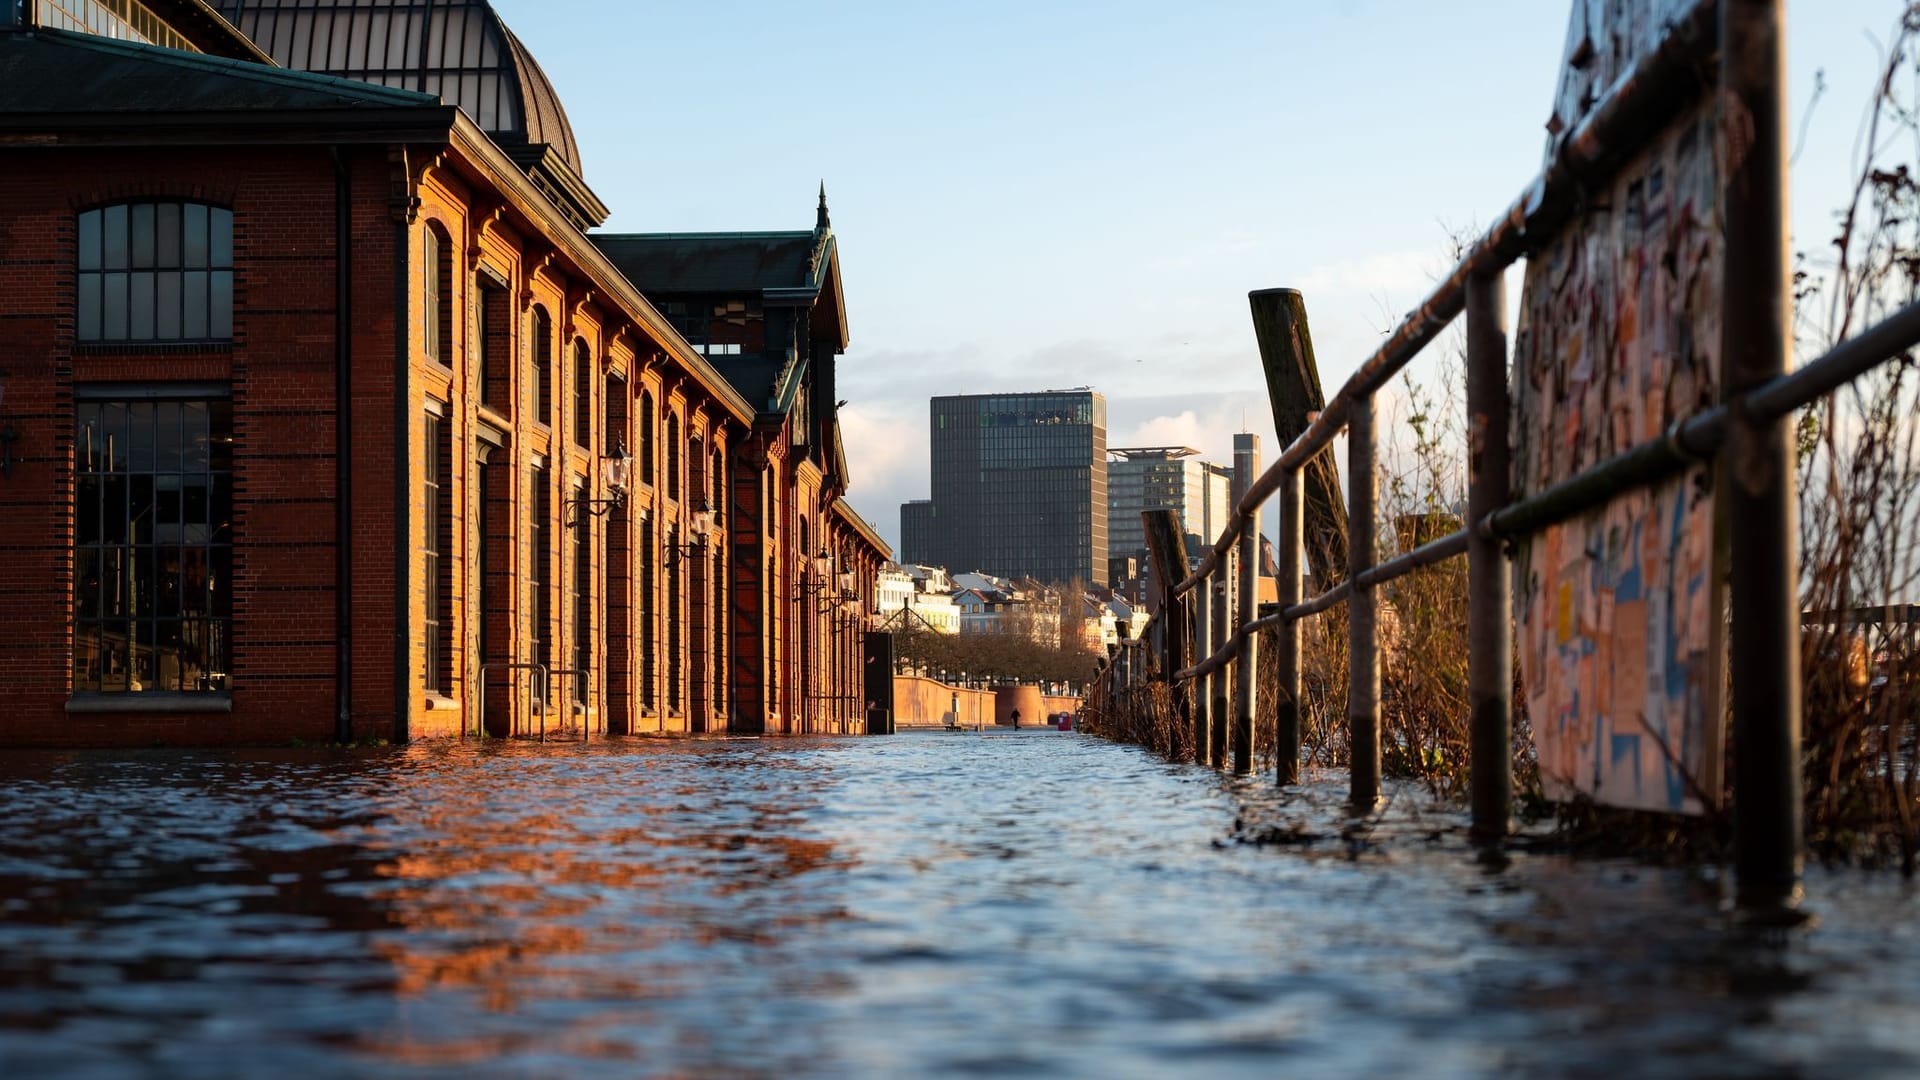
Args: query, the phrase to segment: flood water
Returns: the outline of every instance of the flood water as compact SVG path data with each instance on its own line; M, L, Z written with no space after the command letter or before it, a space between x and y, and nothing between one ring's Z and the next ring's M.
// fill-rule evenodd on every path
M6 755L0 765L0 1076L1284 1076L1911 1076L1920 1071L1920 896L1894 876L1816 871L1809 881L1817 928L1762 937L1731 925L1714 875L1522 853L1498 872L1476 864L1452 814L1402 790L1378 819L1352 828L1340 813L1341 779L1329 777L1282 801L1265 780L1236 781L1074 733L931 734L856 739L447 744L391 748Z

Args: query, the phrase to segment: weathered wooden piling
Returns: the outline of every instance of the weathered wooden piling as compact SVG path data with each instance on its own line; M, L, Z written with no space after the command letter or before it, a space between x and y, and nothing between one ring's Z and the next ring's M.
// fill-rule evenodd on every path
M1249 301L1279 448L1283 450L1305 431L1325 404L1302 293L1294 288L1276 288L1249 292ZM1324 591L1347 577L1348 519L1333 448L1328 446L1313 454L1303 469L1303 505L1302 538L1316 591Z

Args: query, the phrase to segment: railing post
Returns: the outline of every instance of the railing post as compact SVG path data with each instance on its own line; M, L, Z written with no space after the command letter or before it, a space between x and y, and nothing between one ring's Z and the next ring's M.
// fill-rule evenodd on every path
M1722 475L1731 538L1729 567L1731 694L1734 746L1735 867L1739 902L1747 909L1791 908L1799 902L1802 858L1801 702L1792 456L1785 419L1761 422L1736 406L1731 411ZM1786 255L1783 0L1721 0L1721 123L1735 149L1725 167L1722 331L1723 397L1731 397L1787 371L1791 309Z
M1468 598L1471 832L1480 839L1505 838L1510 826L1512 790L1511 749L1512 640L1511 567L1503 542L1480 536L1476 523L1508 502L1510 493L1509 392L1508 385L1504 282L1497 272L1469 276L1466 287L1467 399L1469 436L1468 543Z
M1212 728L1214 723L1212 699L1212 675L1206 675L1193 680L1194 712L1195 762L1204 765L1211 763ZM1195 629L1196 646L1194 660L1196 664L1208 658L1216 646L1214 612L1215 604L1211 576L1201 579L1191 591L1196 606Z
M1276 781L1283 786L1299 783L1300 713L1300 626L1298 620L1284 619L1276 630L1276 685L1275 689L1276 735ZM1303 515L1301 474L1297 468L1284 471L1278 492L1279 514L1277 601L1282 612L1300 602L1301 579L1300 560Z
M1210 710L1208 763L1212 768L1225 768L1228 730L1231 723L1230 665L1221 665L1207 677L1211 705ZM1228 558L1223 560L1208 582L1213 594L1213 651L1222 648L1228 642L1232 615L1232 560Z
M1351 403L1348 416L1349 485L1348 518L1349 535L1348 570L1352 585L1349 603L1349 643L1348 736L1350 760L1350 800L1355 811L1370 812L1379 799L1381 762L1379 738L1380 665L1377 649L1377 609L1374 589L1359 582L1360 575L1374 564L1376 553L1375 526L1375 406L1372 394L1360 394Z
M1252 770L1254 713L1258 696L1256 684L1256 639L1249 634L1242 642L1236 659L1234 681L1234 714L1231 744L1232 770L1237 775L1248 775ZM1238 542L1238 598L1233 629L1235 633L1257 616L1258 546L1259 527L1257 511L1241 515L1241 530ZM1259 476L1259 435L1239 432L1234 438L1235 461L1232 498L1237 506Z

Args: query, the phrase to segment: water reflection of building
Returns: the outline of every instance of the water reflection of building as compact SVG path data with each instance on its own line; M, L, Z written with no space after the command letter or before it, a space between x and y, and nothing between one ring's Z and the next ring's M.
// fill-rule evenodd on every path
M527 730L536 725L626 731L848 731L863 719L860 653L883 543L846 505L832 366L847 341L835 240L822 199L813 228L780 235L795 250L796 275L757 284L795 333L725 341L655 307L649 290L672 291L672 274L637 283L590 233L609 213L585 181L580 148L545 74L483 0L438 3L149 0L145 5L72 0L0 7L0 119L9 187L9 258L25 260L0 302L8 372L0 377L9 527L31 539L0 571L14 645L0 681L0 728L13 742L203 742Z

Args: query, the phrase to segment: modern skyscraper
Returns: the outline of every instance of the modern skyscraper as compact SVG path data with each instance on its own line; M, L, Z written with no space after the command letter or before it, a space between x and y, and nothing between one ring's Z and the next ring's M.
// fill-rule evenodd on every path
M1108 515L1109 557L1120 558L1137 555L1147 548L1140 517L1143 510L1173 509L1179 513L1183 531L1199 536L1204 544L1210 544L1224 527L1230 515L1231 468L1201 460L1192 447L1115 448L1108 451Z
M905 560L945 566L957 572L977 570L1008 577L1029 577L1048 583L1086 582L1103 586L1108 578L1106 404L1101 394L1084 388L1066 391L936 397L930 401L932 500L906 503L902 508L902 553Z
M931 499L909 501L900 506L900 559L903 564L937 565L930 560L934 544L933 535L935 526L934 509Z

